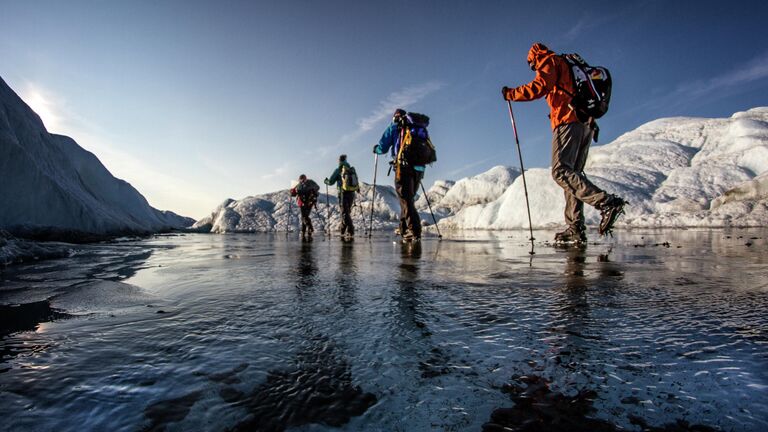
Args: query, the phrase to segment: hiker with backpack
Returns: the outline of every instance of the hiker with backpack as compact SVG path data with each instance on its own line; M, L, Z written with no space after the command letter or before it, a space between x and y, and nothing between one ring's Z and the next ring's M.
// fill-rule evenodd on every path
M297 203L300 209L301 217L301 225L302 239L308 235L310 239L314 231L310 217L311 209L316 206L318 196L320 188L318 184L312 180L307 178L303 173L299 177L299 184L290 190L290 195L297 198Z
M601 212L601 220L598 231L601 236L611 233L616 220L623 212L626 201L599 188L588 179L583 171L586 162L591 141L597 141L598 128L595 119L606 112L610 95L610 76L605 68L591 68L577 55L557 55L543 44L534 42L528 53L527 61L531 69L536 72L536 77L530 83L514 88L502 87L502 95L506 101L530 101L545 97L550 108L550 118L553 131L552 152L552 177L559 186L563 188L565 197L565 220L567 227L564 231L556 234L555 242L580 243L587 242L583 205L587 203ZM602 84L607 86L599 92L592 80L603 80Z
M393 159L390 163L395 172L395 187L400 201L401 211L399 232L402 237L403 241L418 241L421 237L421 221L414 204L414 200L425 171L425 165L436 161L435 150L426 128L429 124L429 117L416 113L408 113L402 109L398 109L394 112L392 121L383 134L378 144L373 147L373 152L377 154L384 154L389 151Z
M354 227L351 215L351 210L354 204L355 194L359 189L359 183L355 169L347 161L347 156L343 154L339 156L339 164L332 174L329 178L324 179L324 183L327 185L337 184L339 202L341 209L342 222L340 231L342 236L351 237L354 235Z

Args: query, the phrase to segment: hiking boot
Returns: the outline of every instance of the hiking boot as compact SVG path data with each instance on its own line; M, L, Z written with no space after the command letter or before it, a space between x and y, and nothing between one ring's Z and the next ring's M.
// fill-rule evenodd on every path
M586 233L584 227L570 226L565 230L556 234L555 237L555 243L585 243L587 239Z
M600 209L601 215L601 220L599 226L598 232L601 236L612 235L613 226L620 215L624 214L624 206L628 203L619 197L611 195L605 204L602 205Z

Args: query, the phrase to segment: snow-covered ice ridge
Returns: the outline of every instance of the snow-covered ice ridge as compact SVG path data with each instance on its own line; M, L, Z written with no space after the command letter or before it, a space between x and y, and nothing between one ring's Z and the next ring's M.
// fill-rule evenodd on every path
M617 227L707 227L768 225L768 107L759 107L722 119L677 117L655 120L621 136L611 143L592 147L585 170L588 177L600 187L629 201L625 216L619 219ZM438 180L428 190L429 203L442 229L527 229L528 224L522 180L517 168L497 166L482 174L456 181ZM227 200L194 226L202 231L223 232L249 232L284 231L288 223L288 194L286 190L239 200ZM552 228L563 224L564 192L551 178L550 169L536 168L525 171L534 228ZM399 205L393 187L377 185L374 213L374 230L395 227L399 216ZM371 187L364 184L353 215L358 230L369 224ZM312 218L316 229L324 228L327 217L324 193ZM336 229L340 222L335 192L331 191L329 228ZM426 200L421 196L417 202L423 222L432 222ZM587 223L594 226L599 222L599 213L587 205ZM298 225L297 210L294 204L291 225L294 229Z
M4 81L0 79L0 187L0 229L34 235L41 233L48 238L66 237L71 238L84 234L112 235L117 234L154 232L190 226L194 221L171 212L158 210L150 206L144 197L128 183L114 177L93 154L85 150L69 137L48 133L40 118Z
M765 226L768 220L768 107L759 107L722 119L710 119L681 117L661 119L647 123L605 145L592 147L585 169L587 176L598 186L629 201L625 216L619 219L618 227L688 227ZM468 229L520 229L528 226L522 181L517 179L497 199L485 204L466 207L441 223L448 227ZM533 223L534 227L552 227L562 224L564 204L563 191L551 178L550 169L530 169L526 174ZM599 213L586 205L587 224L594 225L599 222Z

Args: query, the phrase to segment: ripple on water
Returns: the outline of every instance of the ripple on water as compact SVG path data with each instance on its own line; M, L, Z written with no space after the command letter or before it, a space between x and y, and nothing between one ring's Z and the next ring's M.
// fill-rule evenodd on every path
M538 413L593 427L655 430L668 425L705 425L724 430L761 430L767 428L767 293L762 290L766 259L757 250L764 242L740 252L738 239L677 233L618 236L613 244L591 244L587 249L543 249L530 258L524 244L512 239L458 242L425 240L417 247L401 248L388 240L343 244L333 241L298 242L281 236L183 236L93 249L67 259L67 266L38 264L14 271L0 284L0 298L43 300L55 295L50 305L79 313L79 318L48 323L40 316L5 333L1 348L14 351L0 366L0 414L14 430L57 429L204 430L325 430L477 430L506 416L510 428Z

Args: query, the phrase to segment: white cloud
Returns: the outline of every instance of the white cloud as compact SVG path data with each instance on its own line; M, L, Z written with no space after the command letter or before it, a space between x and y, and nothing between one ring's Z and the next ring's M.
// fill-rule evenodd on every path
M499 161L500 157L507 156L507 151L502 153L498 153L491 157L480 160L464 165L458 168L448 172L447 174L451 179L456 177L460 174L472 170L476 168L490 163L495 161Z
M568 41L573 41L575 40L590 27L594 26L588 26L588 21L586 17L582 17L567 31L563 35L564 39Z
M355 140L384 121L390 119L395 109L400 108L405 109L444 87L443 83L436 81L432 81L411 87L408 87L390 94L385 98L379 102L377 107L367 116L357 120L357 129L349 133L342 136L338 144L321 148L321 153L326 154L330 151L338 148Z
M677 87L675 93L678 97L682 95L688 97L715 96L730 92L737 91L742 87L764 79L768 79L768 52L765 52L760 55L741 65L740 65L721 75L704 80L700 80L683 84Z
M291 165L287 162L275 168L270 172L261 175L261 179L266 180L270 180L283 177L288 173Z
M408 88L392 93L386 98L379 102L379 106L368 116L358 120L358 130L354 133L361 134L370 130L377 124L386 119L390 118L396 108L405 108L419 101L428 95L440 89L444 86L441 82L433 81L417 86Z

